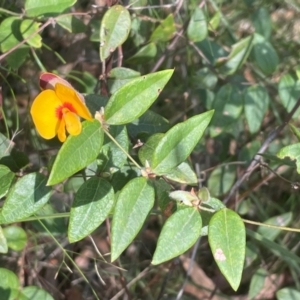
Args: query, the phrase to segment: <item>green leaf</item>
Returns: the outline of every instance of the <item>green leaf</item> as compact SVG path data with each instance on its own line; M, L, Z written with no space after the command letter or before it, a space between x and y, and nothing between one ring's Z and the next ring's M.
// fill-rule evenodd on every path
M205 187L201 187L198 191L197 194L198 198L202 201L208 203L210 199L211 199L209 190Z
M8 252L8 248L7 241L3 233L3 230L1 226L0 227L0 253L6 253Z
M157 48L155 43L150 43L146 45L139 49L139 51L125 61L128 63L137 65L136 64L146 63L150 60L156 56L157 52Z
M16 175L12 172L11 172L9 168L3 165L0 165L0 198L4 197L7 193L15 176Z
M38 31L40 24L40 23L27 19L29 20L23 20L20 27L20 30L24 40L25 39L26 39L28 44L33 47L37 48L41 48L42 44L42 38L37 32L35 35L30 38L29 38L33 33Z
M267 278L268 274L269 273L265 270L266 269L260 268L256 270L251 279L250 286L248 294L249 299L252 299L256 297L263 288L265 283L265 279Z
M218 81L218 78L215 73L210 70L209 68L205 67L198 70L193 77L193 85L197 88L205 89L214 90Z
M250 133L254 133L259 130L269 106L269 96L266 88L262 86L255 85L250 87L249 87L244 90L244 99L245 115L248 125Z
M109 88L111 94L115 93L121 87L135 78L140 77L140 73L134 70L127 68L122 67L118 67L113 69L109 72L107 79L107 81Z
M23 39L20 31L21 19L20 19L16 17L9 17L4 19L0 25L0 48L2 52L5 52L9 50L21 42Z
M241 93L235 85L229 83L222 86L218 92L215 99L213 103L213 108L215 111L212 121L212 125L215 127L220 127L222 128L231 124L235 122L239 117L242 111L243 107L243 98Z
M281 77L281 78L278 85L278 90L280 99L287 112L290 112L293 108L300 97L300 80L295 80L290 74L286 74ZM298 109L294 115L293 117L296 118L300 115L300 109Z
M194 171L191 167L188 162L183 162L168 172L164 174L165 177L173 181L194 186L198 184L198 181L197 176Z
M176 31L174 19L173 14L169 14L166 19L163 20L159 26L155 29L151 35L150 40L150 41L155 43L158 42L166 42L170 40L173 36Z
M230 75L234 73L244 64L248 57L251 51L253 44L253 36L249 36L249 37L243 39L236 43L236 44L232 45L232 49L223 66L222 66L220 71L225 75Z
M201 51L203 54L209 61L213 66L215 66L219 60L224 60L224 57L228 56L228 52L225 51L219 44L214 41L207 38L200 42L197 42L196 45Z
M99 168L100 172L106 172L113 173L124 165L127 159L126 154L105 134L103 146L99 155L97 159L101 161ZM125 126L110 126L109 132L126 152L128 152L129 144L129 140L126 128Z
M164 136L159 142L154 151L153 156L151 160L151 167L153 172L158 175L161 175L166 173L184 161L191 153L202 136L211 119L214 112L213 110L209 111L193 117L183 122L176 125L167 132Z
M206 17L202 9L198 7L194 10L194 11L190 21L188 25L187 31L188 39L194 42L199 42L203 40L207 37L208 31Z
M24 295L29 299L32 300L54 300L54 299L49 293L42 289L35 286L25 286L27 287L23 288L22 293Z
M30 173L19 180L10 190L4 203L3 208L1 212L2 218L3 223L12 223L30 216L40 209L47 202L50 197L51 193L51 187L46 186L46 182L47 178L43 175L39 173Z
M137 119L127 125L127 127L129 135L135 138L140 134L145 133L150 135L153 134L167 131L170 127L168 120L164 118L158 114L150 110L147 110L144 114Z
M77 34L75 33L81 33L86 31L87 27L81 20L76 17L72 15L61 15L57 17L56 18L56 22L62 27L71 33Z
M159 236L156 249L151 264L156 265L162 263L180 255L192 247L199 237L201 232L202 224L201 217L198 210L193 207L187 207L177 211L168 218L163 227Z
M22 35L20 31L21 19L17 17L9 17L4 19L0 26L0 49L4 52L9 50L18 44L23 40ZM15 69L19 67L24 61L27 55L29 50L28 46L23 45L11 53L7 57L7 61L10 67Z
M131 26L131 20L130 15L128 11L124 6L118 5L114 5L107 10L103 17L101 22L100 35L100 59L102 62L112 54L118 46L122 45L127 38L129 34Z
M13 300L9 297L11 293L12 288L13 289L19 289L19 282L18 278L13 272L9 270L4 268L0 268L0 283L1 297L6 300L6 299Z
M223 202L218 199L212 197L211 196L207 202L203 202L201 203L201 207L203 207L215 210L216 211L220 210L226 207L223 203ZM202 218L203 226L201 232L201 236L207 236L208 234L208 225L211 218L213 216L212 213L204 210L203 211L200 207L200 213Z
M17 69L24 63L26 59L30 49L29 46L25 45L22 45L16 49L12 52L6 57L6 60L9 66L13 69Z
M221 19L222 19L222 15L220 10L216 12L212 17L209 22L209 26L208 29L213 31L217 30L218 26L219 27Z
M296 143L288 146L283 147L277 154L277 157L281 159L288 157L292 160L296 160L297 172L299 175L300 173L300 143Z
M85 95L85 99L86 105L93 116L98 110L99 112L99 108L103 107L107 104L108 100L108 97L100 95L90 94L89 95Z
M231 165L226 165L228 166L220 166L214 169L214 170L211 174L208 180L208 188L210 192L213 196L220 196L226 194L230 189L234 183L236 175L236 169L235 167Z
M26 233L21 227L17 226L8 226L3 229L3 233L6 238L8 247L15 251L20 251L24 249L27 243L27 235Z
M213 215L209 223L208 238L212 253L217 264L221 272L235 291L237 290L240 284L244 263L246 242L245 227L241 218L234 211L224 208Z
M21 300L32 300L28 298L25 295L20 292L20 288L16 289L10 289L9 292L9 296L6 297L4 294L4 299L7 300L16 300L14 299ZM1 296L3 296L2 293Z
M251 15L252 22L255 28L255 32L262 35L263 36L268 40L270 38L272 30L272 24L270 15L268 11L265 7L260 7Z
M300 299L300 291L297 290L293 288L289 288L287 287L282 289L281 289L276 292L276 299L279 300L296 300Z
M186 191L177 190L169 193L169 197L187 206L198 206L199 199L196 195Z
M70 216L70 220L68 232L68 238L71 243L82 239L88 235L93 231L106 219L112 208L114 203L114 192L111 185L106 180L96 177L92 177L83 184L76 193L74 201L71 208Z
M66 179L85 167L94 160L95 160L99 153L102 146L104 136L103 135L103 131L101 127L99 122L95 120L96 121L86 121L82 123L82 131L80 135L76 136L69 136L66 141L61 148L57 156L51 171L47 185L53 185L58 183Z
M277 226L288 226L292 220L292 213L290 212L269 218L268 220L263 223ZM267 238L271 240L275 240L278 235L282 232L280 229L277 229L261 225L260 225L257 230L258 233Z
M135 178L138 176L140 176L140 169L139 169L134 165L130 162L127 161L123 167L117 172L113 173L112 180L111 178L111 183L113 187L115 192L117 192L121 190L130 180Z
M163 179L161 178L158 180L153 181L153 185L155 190L155 197L158 205L162 212L163 211L168 210L168 214L176 211L176 203L169 197L169 193L171 189L171 186Z
M142 227L148 215L154 204L154 188L148 183L146 178L140 177L128 182L121 191L119 195L115 206L112 224L111 243L111 261L116 260L125 249L134 239Z
M133 7L146 6L148 1L146 0L129 0L129 3L130 7Z
M200 205L207 206L210 208L214 209L215 211L220 210L224 208L225 208L225 207L224 203L220 200L216 198L210 197L209 200L204 203L203 203Z
M198 181L197 176L188 163L189 162L183 162L168 172L164 174L165 177L173 181L174 181L191 185L197 185ZM146 160L151 166L151 160L154 151L159 142L162 138L165 135L161 133L157 133L149 137L149 138L145 144L141 147L138 153L139 158L143 165L145 166L146 164Z
M276 71L277 67L279 63L279 59L276 51L270 42L268 41L262 36L258 34L254 35L253 47L252 51L254 60L258 67L267 75L269 75Z
M46 0L48 1L40 0L26 0L25 3L25 12L26 16L31 17L35 17L43 15L49 16L50 15L62 13L65 10L75 4L77 0Z
M9 139L7 139L1 132L0 134L0 157L1 159L6 156L11 152L11 146L12 146Z
M157 98L164 87L169 80L173 73L173 70L166 70L139 77L134 79L116 91L109 100L105 109L105 119L108 125L122 125L131 122L141 116Z

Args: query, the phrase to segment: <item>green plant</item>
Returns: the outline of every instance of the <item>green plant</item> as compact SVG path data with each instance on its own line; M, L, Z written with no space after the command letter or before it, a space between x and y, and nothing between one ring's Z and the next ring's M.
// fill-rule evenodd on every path
M27 241L25 231L10 224L17 222L37 221L40 230L49 234L68 259L72 258L55 237L58 227L54 220L68 218L67 236L70 243L78 242L91 234L107 220L112 262L116 261L137 236L152 216L158 216L162 228L151 261L152 265L158 265L181 255L193 246L201 236L207 235L213 259L235 292L241 284L243 268L248 267L245 259L253 247L246 239L246 231L251 240L258 241L278 256L285 256L288 266L291 260L299 261L296 255L274 242L282 230L300 231L292 228L284 228L293 220L290 211L265 219L267 224L242 219L240 215L248 213L247 201L237 200L242 204L234 210L228 202L258 164L276 170L279 164L294 165L276 158L288 156L298 161L299 143L282 148L282 142L268 154L262 153L285 127L285 122L260 145L257 137L271 106L273 115L279 118L280 113L270 98L275 84L268 78L278 70L279 58L271 39L271 22L268 10L255 4L242 4L252 9L251 19L255 31L238 38L227 22L219 6L213 0L206 6L195 1L186 6L187 18L185 22L171 14L161 17L149 14L154 19L151 33L142 19L130 13L130 9L120 5L109 6L101 16L92 12L84 14L91 17L87 26L75 13L63 12L76 4L75 0L41 2L28 0L24 4L24 14L16 13L16 7L1 8L2 20L0 27L0 61L5 59L4 71L17 77L15 70L33 61L43 72L47 71L41 56L48 48L61 61L60 55L45 44L42 31L54 23L73 34L88 31L89 41L101 46L97 49L102 65L99 93L93 93L98 80L88 72L69 72L67 77L78 83L85 92L82 96L66 81L52 73L42 73L51 76L44 83L52 86L66 113L74 113L64 95L72 93L87 107L93 118L87 113L82 125L78 125L77 115L65 119L63 129L53 121L55 134L41 134L48 139L57 133L62 145L52 141L43 142L29 123L31 144L43 153L52 145L59 145L59 151L31 169L27 155L12 147L8 128L12 125L2 108L6 134L0 134L0 197L5 198L0 215L1 225L5 225L0 241L1 252L6 253L9 249L22 250ZM161 115L149 109L159 96L170 92L169 85L177 92L178 68L163 66L165 70L157 71L178 41L181 32L186 40L189 81L185 90L195 90L203 102L199 113L185 113L185 121L172 125ZM216 164L207 181L207 188L198 188L199 174L194 171L190 158L193 153L205 153L205 142L209 139L225 148L214 152L211 158ZM288 112L287 121L297 114L298 80L288 73L281 77L278 87L281 105ZM49 203L54 191L59 188L61 192L74 192L74 200L64 212L59 212ZM18 292L19 282L14 278L0 288L11 290L10 298L17 293L25 299L30 293L47 292L27 289ZM256 297L256 281L267 276L263 269L257 269L252 278L249 295ZM233 139L245 147L236 155L228 155L229 144ZM235 163L237 159L248 165L240 179L236 180L237 175ZM240 70L252 72L258 82L244 85L245 76ZM36 113L43 120L50 110L31 110L34 121ZM256 232L245 228L244 222L261 225ZM270 159L272 167L256 162L262 157ZM123 60L122 50L130 50L132 46L135 52ZM219 39L210 37L219 27L221 33ZM192 65L195 53L200 67ZM122 67L123 63L138 67L134 69ZM68 130L72 125L76 118L76 131ZM54 78L59 81L59 88L50 82ZM163 59L154 64L152 60L160 55ZM300 136L296 127L291 127L296 136ZM84 279L88 280L78 267L74 265ZM65 137L65 126L70 136ZM117 67L112 67L114 57ZM18 117L14 125L18 128ZM132 3L134 9L139 3ZM177 32L178 22L181 31ZM67 229L64 225L61 234ZM17 244L13 239L20 239ZM171 107L173 113L177 108Z

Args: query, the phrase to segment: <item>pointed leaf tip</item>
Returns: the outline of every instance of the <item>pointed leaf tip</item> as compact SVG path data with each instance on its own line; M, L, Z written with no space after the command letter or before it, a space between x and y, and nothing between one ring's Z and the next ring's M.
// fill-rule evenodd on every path
M208 236L210 247L215 260L220 270L231 286L236 291L240 284L244 265L246 242L245 227L241 217L233 211L225 208L216 212L209 221Z

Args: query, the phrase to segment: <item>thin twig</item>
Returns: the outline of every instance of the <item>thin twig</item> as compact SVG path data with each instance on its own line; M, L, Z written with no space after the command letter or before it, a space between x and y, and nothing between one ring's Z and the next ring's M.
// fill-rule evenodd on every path
M289 122L294 114L300 106L300 99L298 99L298 100L291 111L287 116L285 122L284 122L278 127L271 131L265 141L252 160L250 164L241 178L235 183L227 197L224 199L224 203L226 204L234 194L238 190L241 185L251 174L260 162L261 156L259 155L263 153L266 151L270 144L278 135L285 127Z

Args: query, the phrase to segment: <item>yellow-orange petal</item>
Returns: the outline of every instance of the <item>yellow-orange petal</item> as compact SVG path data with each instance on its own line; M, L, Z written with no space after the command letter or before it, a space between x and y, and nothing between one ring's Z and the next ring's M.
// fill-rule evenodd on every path
M35 126L38 132L43 138L47 139L51 139L56 135L56 131L59 121L56 114L56 108L62 105L61 100L57 96L55 92L51 90L45 90L40 93L35 99L32 104L30 112L32 116Z
M66 139L66 127L65 129L66 125L64 119L61 119L57 127L57 131L58 139L62 142L64 142Z
M56 83L55 87L55 91L57 96L62 102L67 103L71 103L79 116L87 120L91 120L93 119L91 114L85 104L82 102L75 89L71 88L60 83Z
M66 125L66 129L69 134L74 136L80 134L82 127L81 123L78 116L74 113L70 111L67 111L64 115L63 119L64 119Z

